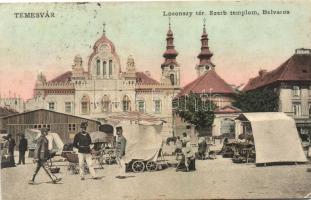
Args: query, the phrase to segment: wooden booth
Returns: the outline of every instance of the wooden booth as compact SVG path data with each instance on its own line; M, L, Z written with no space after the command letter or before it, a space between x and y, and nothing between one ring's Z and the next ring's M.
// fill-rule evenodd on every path
M5 129L7 133L11 133L18 144L19 140L18 133L24 133L24 130L28 128L31 129L40 129L46 127L50 129L50 132L58 133L63 142L66 143L72 142L75 134L80 130L80 126L81 122L88 122L87 132L91 132L98 131L100 123L99 121L84 118L68 114L42 109L36 110L7 116L0 118L2 129Z

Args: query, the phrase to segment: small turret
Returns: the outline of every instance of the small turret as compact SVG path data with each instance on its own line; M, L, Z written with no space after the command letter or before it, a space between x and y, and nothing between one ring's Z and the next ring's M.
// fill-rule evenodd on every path
M41 83L46 83L46 76L41 72L37 75L37 79L36 83L43 84Z
M83 64L82 66L83 62L82 57L80 55L76 55L73 60L74 64L72 66L72 78L74 79L76 78L81 79L81 77L84 77L84 73Z
M74 58L74 63L73 67L76 68L81 68L82 66L82 57L80 55L76 55Z
M131 54L128 58L127 63L126 72L129 73L135 73L136 71L136 69L134 59Z
M134 59L132 55L130 55L127 60L127 63L125 77L128 78L135 78L136 80L136 68Z

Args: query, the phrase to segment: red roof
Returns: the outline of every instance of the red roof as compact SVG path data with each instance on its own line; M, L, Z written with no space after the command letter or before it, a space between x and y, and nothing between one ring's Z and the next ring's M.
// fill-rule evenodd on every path
M67 82L71 79L72 75L72 72L70 71L68 71L64 73L49 81L50 82L54 83L61 82Z
M218 114L222 114L235 113L241 113L241 110L233 106L229 105L227 106L225 106L220 108L216 108L214 112Z
M269 85L276 82L281 81L311 81L311 54L295 54L292 56L280 66L277 68L269 72L264 72L254 78L251 78L243 89L243 91L247 91L252 90Z
M215 70L209 70L207 72L188 84L182 89L178 96L180 96L191 93L190 92L190 91L194 93L205 93L203 92L209 93L209 92L213 93L222 94L233 94L235 93L233 89L217 74Z
M159 84L159 82L147 75L143 72L136 72L136 82L139 84Z

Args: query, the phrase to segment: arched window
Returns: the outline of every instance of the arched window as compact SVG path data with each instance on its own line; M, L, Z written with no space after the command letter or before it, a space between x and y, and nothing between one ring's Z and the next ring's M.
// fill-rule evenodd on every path
M100 60L97 60L96 63L96 69L97 73L95 74L100 75Z
M123 111L130 111L130 100L128 96L126 94L123 98L122 102L123 106Z
M175 79L174 74L170 74L170 80L172 85L176 84L175 83Z
M107 65L106 61L103 61L103 74L105 77L107 73L106 68L106 63Z
M112 74L112 60L109 60L109 76L113 75Z
M81 100L81 114L87 115L88 113L89 115L90 109L90 100L88 96L83 96Z
M110 110L110 101L108 96L106 95L105 95L102 100L102 111L107 112Z

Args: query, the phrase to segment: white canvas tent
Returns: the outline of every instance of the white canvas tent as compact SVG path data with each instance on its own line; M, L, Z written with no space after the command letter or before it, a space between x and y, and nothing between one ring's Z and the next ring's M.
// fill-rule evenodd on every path
M291 162L307 162L296 127L295 122L292 118L283 113L279 112L262 112L258 113L243 113L237 118L244 123L247 122L251 123L252 133L253 134L256 152L256 164L270 163Z
M60 137L57 133L53 133L49 132L47 136L46 136L49 142L49 148L50 152L51 150L59 154L61 153L63 148L64 144ZM36 145L36 143L35 141L39 138L41 134L40 130L34 129L26 129L25 132L25 137L28 141L28 145L29 149L34 149Z
M151 160L156 159L156 156L161 148L162 142L161 134L163 121L156 117L144 113L134 112L126 112L114 115L107 118L106 121L111 124L115 127L122 126L123 130L123 134L127 140L126 153L126 159L129 163L132 159Z

